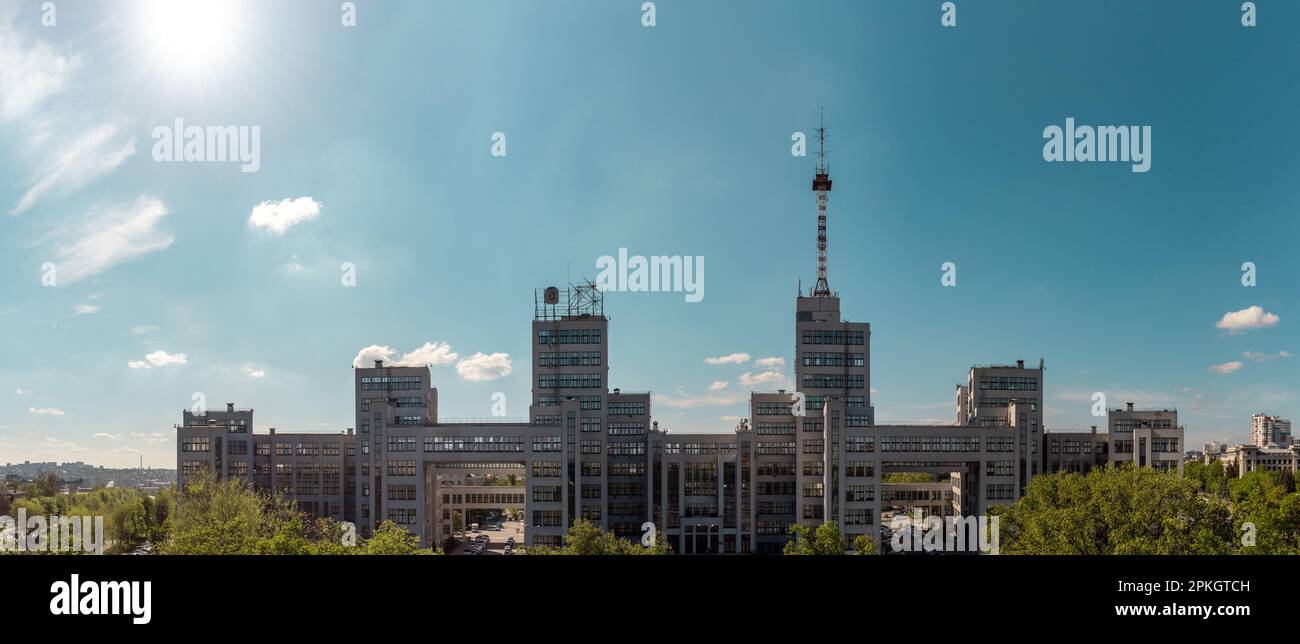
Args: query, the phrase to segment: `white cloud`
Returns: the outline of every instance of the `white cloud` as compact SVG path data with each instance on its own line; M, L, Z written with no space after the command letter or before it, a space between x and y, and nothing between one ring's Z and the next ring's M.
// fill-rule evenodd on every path
M1210 370L1217 374L1224 375L1233 373L1240 369L1244 364L1239 361L1231 361L1226 363L1211 366Z
M720 420L728 422L739 422L743 417L736 415L726 415L720 417Z
M158 330L158 327L153 325L134 325L131 330L132 333L136 335L148 334Z
M265 370L258 369L246 368L245 370L248 375L250 379L261 379L265 378L266 374Z
M9 22L4 12L0 12L0 118L13 119L28 116L43 99L62 90L73 72L80 66L80 58L76 55L65 55L57 52L44 42L34 42L29 47L26 40Z
M292 199L284 199L278 202L264 201L253 208L248 221L250 226L265 229L277 234L282 234L293 225L316 218L319 214L322 205L308 196Z
M394 360L397 350L389 346L371 345L360 350L354 358L353 366L357 368L371 367L376 360L381 360L394 366L438 366L454 364L460 357L447 342L426 342L426 343Z
M16 394L19 395L25 395L29 391L19 387L17 388L16 389Z
M74 315L79 315L94 314L98 313L101 307L97 305L81 304L74 307Z
M121 437L120 435L103 432L99 432L92 435L92 438L100 439L115 440Z
M776 371L767 371L754 375L747 371L739 377L739 381L742 385L749 386L756 386L781 382L784 380L784 375Z
M712 365L731 364L739 364L749 361L751 357L750 354L741 352L742 353L734 353L717 357L709 357L705 359L705 363Z
M81 447L74 443L57 439L53 437L46 437L40 445L41 448L52 450L64 455L77 455L90 453L89 449Z
M158 198L144 195L129 203L94 209L79 226L58 230L54 234L56 276L61 284L72 283L105 271L117 265L169 247L174 240L174 235L156 228L161 219L169 213L165 205Z
M179 353L171 354L162 350L157 350L146 355L143 361L136 360L132 361L128 361L128 367L132 369L148 369L152 367L163 367L177 365L183 365L188 363L187 355L183 353Z
M461 378L468 381L484 381L493 380L510 374L512 370L509 354L499 352L487 355L477 351L473 356L459 361L456 365L457 371Z
M65 411L57 408L49 407L41 408L31 407L27 410L29 414L47 416L62 416L67 415Z
M459 357L452 349L449 344L442 342L427 342L420 347L403 355L398 364L405 366L441 366L455 363Z
M754 364L759 367L771 369L777 368L785 366L785 361L783 357L768 357L755 360Z
M711 383L709 387L709 391L717 391L725 389L729 386L729 381L723 380L719 380Z
M120 137L121 128L118 124L104 123L93 127L74 136L48 158L37 170L35 183L19 200L10 214L19 214L29 209L40 199L48 194L56 192L64 193L73 191L116 168L135 152L135 137Z
M1239 333L1246 330L1273 327L1280 321L1279 316L1264 311L1262 307L1255 305L1238 311L1225 313L1221 319L1215 324L1216 328L1227 330L1231 333Z
M353 360L353 366L357 368L371 367L374 361L379 360L389 362L395 350L389 346L371 345L360 350Z
M1253 361L1262 362L1280 359L1290 358L1292 354L1287 351L1283 350L1275 354L1271 353L1251 351L1247 350L1242 352L1242 357Z

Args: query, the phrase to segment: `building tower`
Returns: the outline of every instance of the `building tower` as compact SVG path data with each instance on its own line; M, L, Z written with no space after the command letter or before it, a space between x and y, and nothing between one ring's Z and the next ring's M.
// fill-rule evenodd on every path
M829 167L826 159L825 144L824 116L819 122L817 130L817 135L819 146L817 167L812 185L812 189L816 195L818 215L818 235L817 239L818 255L818 266L817 279L812 291L812 297L827 297L831 296L827 278L827 218L828 194L832 188L832 182L829 176Z

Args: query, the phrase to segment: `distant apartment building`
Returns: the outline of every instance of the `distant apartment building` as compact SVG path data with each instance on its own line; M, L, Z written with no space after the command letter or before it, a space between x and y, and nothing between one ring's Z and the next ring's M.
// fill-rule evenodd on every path
M1291 420L1269 415L1257 413L1251 417L1251 444L1257 447L1289 447L1293 441L1292 437Z
M1044 436L1046 447L1043 460L1045 473L1067 472L1086 473L1095 467L1129 464L1161 470L1182 472L1185 446L1185 429L1179 426L1176 409L1136 409L1134 403L1126 403L1126 407L1108 410L1107 432L1099 434L1095 426L1086 432L1067 432L1049 431Z

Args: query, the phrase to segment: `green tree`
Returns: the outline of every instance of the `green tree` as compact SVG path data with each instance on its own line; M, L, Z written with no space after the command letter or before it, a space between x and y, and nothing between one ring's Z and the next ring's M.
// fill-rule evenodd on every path
M854 550L854 554L859 555L871 555L878 554L878 545L876 540L863 535L857 535L854 540L853 544Z
M419 547L419 537L406 529L389 520L385 520L376 530L374 536L363 542L364 554L377 555L425 555L442 554L438 551Z
M1014 505L995 507L992 512L1000 517L1000 550L1009 554L1211 554L1229 552L1232 547L1232 524L1228 507L1220 501L1201 496L1199 484L1172 473L1164 473L1148 468L1125 467L1096 468L1084 476L1074 473L1058 473L1034 477L1023 496Z
M535 546L529 546L525 552L531 555L659 555L672 553L671 547L664 539L657 539L653 546L644 546L639 543L619 538L612 533L603 531L586 519L578 519L569 529L563 546L558 548Z
M255 554L263 548L258 544L262 539L275 536L274 513L266 510L271 503L269 499L255 492L240 480L219 481L210 475L201 475L193 478L182 491L176 507L169 519L169 536L160 549L165 554Z
M788 528L788 532L793 538L784 545L783 554L790 555L844 555L848 549L847 540L842 536L836 523L828 521L822 523L814 529L804 524L793 524Z
M36 479L26 485L24 492L29 497L53 497L60 494L61 490L61 482L56 474L50 472L46 472L38 475Z

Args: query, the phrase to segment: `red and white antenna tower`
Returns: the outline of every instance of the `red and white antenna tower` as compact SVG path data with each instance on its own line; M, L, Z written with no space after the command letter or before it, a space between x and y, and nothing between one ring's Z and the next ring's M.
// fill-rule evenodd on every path
M819 145L817 170L811 188L816 193L818 216L818 270L817 279L812 291L812 297L828 297L832 296L827 279L827 216L828 194L832 188L832 182L829 176L829 166L825 149L826 134L824 124L824 107L820 107L822 114L816 131Z

